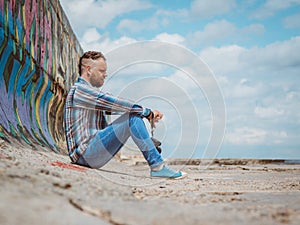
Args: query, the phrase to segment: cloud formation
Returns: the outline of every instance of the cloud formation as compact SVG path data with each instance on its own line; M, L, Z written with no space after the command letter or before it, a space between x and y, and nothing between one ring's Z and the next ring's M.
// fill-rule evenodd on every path
M229 12L235 8L236 6L235 0L229 0L225 1L219 0L193 0L191 4L190 9L190 13L193 18L210 18L218 15L222 15Z
M127 0L125 1L119 0L102 1L86 0L84 1L80 0L63 0L63 7L66 12L71 23L74 27L76 26L76 33L80 35L85 29L93 27L100 28L104 28L117 17L135 11L147 9L152 7L152 5L149 1L139 0Z
M262 19L267 18L273 16L277 13L279 12L295 6L300 5L300 1L298 0L287 0L283 1L279 0L267 0L257 9L251 14L252 18L258 19Z
M230 151L242 147L255 154L264 152L264 156L289 158L296 157L300 158L299 148L300 144L300 91L299 82L300 60L299 56L300 46L299 20L300 0L233 1L205 0L175 1L173 5L166 1L111 0L99 1L61 0L63 6L84 50L100 50L106 54L121 46L145 40L153 40L171 43L189 50L202 59L209 67L216 78L224 96L227 113L227 131L224 138L223 154L227 157L239 157L239 151ZM167 81L181 89L181 93L185 93L194 104L198 115L200 134L199 144L196 148L199 156L204 152L212 123L210 108L204 93L185 72L159 62L148 62L128 66L112 79L105 88L117 93L129 84L143 84L143 88L138 92L138 96L146 95L154 90L166 99L176 101L178 108L187 109L182 111L184 118L188 118L189 110L183 97L174 86L162 85ZM180 137L180 123L171 123L178 120L178 115L174 113L170 105L155 100L144 102L152 106L161 107L166 113L164 128L161 135L165 138L164 148L173 149L172 142ZM185 62L187 71L194 66L194 62L190 62L182 56L156 48L156 53L169 59ZM184 148L193 149L189 144L194 134L192 132L184 137ZM127 93L134 100L137 92L132 91ZM189 126L195 124L191 119L184 122ZM263 146L267 146L277 151L266 151ZM201 84L209 85L209 81L202 79ZM153 77L145 83L138 82ZM122 57L126 58L127 54L123 53ZM288 149L282 153L280 149Z

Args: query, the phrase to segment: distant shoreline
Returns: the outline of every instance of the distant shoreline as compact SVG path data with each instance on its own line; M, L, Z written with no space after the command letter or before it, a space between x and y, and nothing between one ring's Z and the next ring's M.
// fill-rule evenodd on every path
M300 165L300 160L282 159L252 159L232 158L226 158L206 159L198 159L194 158L190 159L178 158L170 158L172 159L167 159L168 164L173 165L209 165L207 164L214 165L256 165L275 164L296 165ZM138 164L142 163L143 164L145 162L138 162Z

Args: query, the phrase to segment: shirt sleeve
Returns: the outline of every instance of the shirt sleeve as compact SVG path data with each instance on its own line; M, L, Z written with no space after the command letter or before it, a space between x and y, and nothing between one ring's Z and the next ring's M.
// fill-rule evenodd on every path
M124 99L102 92L95 88L92 88L86 85L78 85L75 94L74 102L76 107L87 108L93 110L103 110L110 113L115 112L128 112L135 113L141 116L146 117L151 114L151 110L147 108L144 108L140 105Z

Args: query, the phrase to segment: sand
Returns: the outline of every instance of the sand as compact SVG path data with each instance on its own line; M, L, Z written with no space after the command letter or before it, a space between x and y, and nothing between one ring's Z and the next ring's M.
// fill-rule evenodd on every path
M101 169L91 169L71 164L68 156L52 152L46 149L36 150L16 142L9 144L1 140L0 147L0 225L17 224L29 225L38 224L133 224L139 225L154 224L160 225L169 224L294 224L300 224L300 164L285 164L278 161L246 160L234 159L213 161L197 160L189 161L182 159L168 160L173 168L184 170L189 176L181 180L159 179L149 178L149 168L141 157L130 157L126 160L114 159Z

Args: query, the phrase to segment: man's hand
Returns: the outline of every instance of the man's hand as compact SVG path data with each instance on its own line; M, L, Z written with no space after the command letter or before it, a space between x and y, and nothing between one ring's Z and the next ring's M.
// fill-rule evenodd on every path
M155 129L155 123L159 122L159 120L161 120L163 116L163 115L160 111L156 110L153 110L149 117L147 118L149 121L153 129L154 127Z
M161 120L163 116L163 115L160 111L156 110L153 110L154 117L153 115L154 121L156 123L160 121L158 120Z

